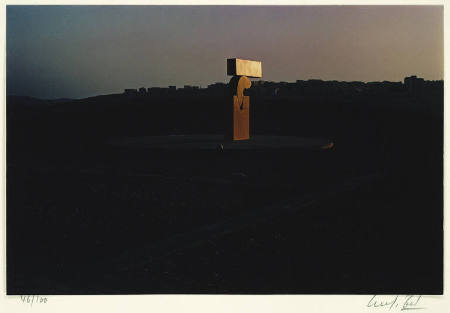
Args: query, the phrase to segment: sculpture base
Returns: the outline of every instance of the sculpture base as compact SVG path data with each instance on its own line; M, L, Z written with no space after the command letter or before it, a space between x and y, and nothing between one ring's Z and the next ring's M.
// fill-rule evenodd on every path
M248 150L281 149L295 149L318 150L329 149L333 147L332 141L328 139L318 138L308 138L292 136L259 135L247 140L242 140L232 141L228 140L222 135L215 135L200 134L196 135L178 135L156 136L128 137L119 137L109 140L108 144L114 147L122 147L161 150Z

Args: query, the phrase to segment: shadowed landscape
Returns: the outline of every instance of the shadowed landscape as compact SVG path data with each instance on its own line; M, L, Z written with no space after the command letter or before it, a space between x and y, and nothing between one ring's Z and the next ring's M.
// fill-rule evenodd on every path
M401 82L346 82L311 80L292 83L255 81L245 93L250 96L250 125L252 140L261 142L262 148L235 148L194 145L182 149L154 148L155 136L183 138L200 134L206 138L221 136L225 127L226 85L219 83L203 88L152 88L81 99L44 100L18 96L7 96L7 294L126 294L130 293L283 294L350 293L441 294L443 289L443 81L422 81L414 77ZM271 148L273 136L302 137L302 145Z

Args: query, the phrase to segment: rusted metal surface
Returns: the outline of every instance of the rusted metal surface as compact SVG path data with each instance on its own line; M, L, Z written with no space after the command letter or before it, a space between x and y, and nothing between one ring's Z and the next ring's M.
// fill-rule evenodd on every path
M228 129L229 134L227 134L227 137L233 140L245 140L250 139L250 127L249 123L250 109L250 100L248 96L244 96L244 90L251 87L251 81L245 76L235 76L230 80L229 87L232 104L232 114L230 115L231 121L227 122L230 126Z
M242 106L244 95L244 90L250 88L251 86L251 81L245 76L234 76L230 81L229 86L233 96L237 96L239 104Z
M250 131L249 133L250 128L249 124L250 106L250 101L248 96L243 96L242 100L235 96L233 98L233 121L234 119L233 128L233 140L246 140L250 139Z
M230 58L232 59L227 59L227 75L236 76L244 76L258 78L262 78L262 65L261 61L246 60L242 59L234 58Z
M230 81L229 85L231 110L227 112L227 118L225 135L227 139L238 140L246 140L250 139L250 100L248 96L244 96L244 90L251 87L251 82L247 76L260 78L262 75L262 65L260 61L245 60L236 58L227 59L227 74L233 76Z

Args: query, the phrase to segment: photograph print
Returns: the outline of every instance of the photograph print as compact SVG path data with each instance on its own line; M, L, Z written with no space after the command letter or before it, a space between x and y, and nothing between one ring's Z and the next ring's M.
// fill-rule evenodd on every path
M443 294L443 177L444 35L443 6L354 6L172 6L154 5L132 6L6 5L6 286L8 295L191 294Z

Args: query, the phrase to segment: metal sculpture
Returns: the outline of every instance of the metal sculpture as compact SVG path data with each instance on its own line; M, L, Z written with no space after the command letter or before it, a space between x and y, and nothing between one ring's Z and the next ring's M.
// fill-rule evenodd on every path
M232 75L229 85L229 89L231 97L232 108L229 112L229 117L227 122L226 137L233 140L246 140L250 139L250 122L249 118L250 114L250 101L249 96L244 96L244 90L251 87L251 82L248 77L262 77L262 67L260 61L243 60L241 59L234 58L232 59L227 59L227 75Z

